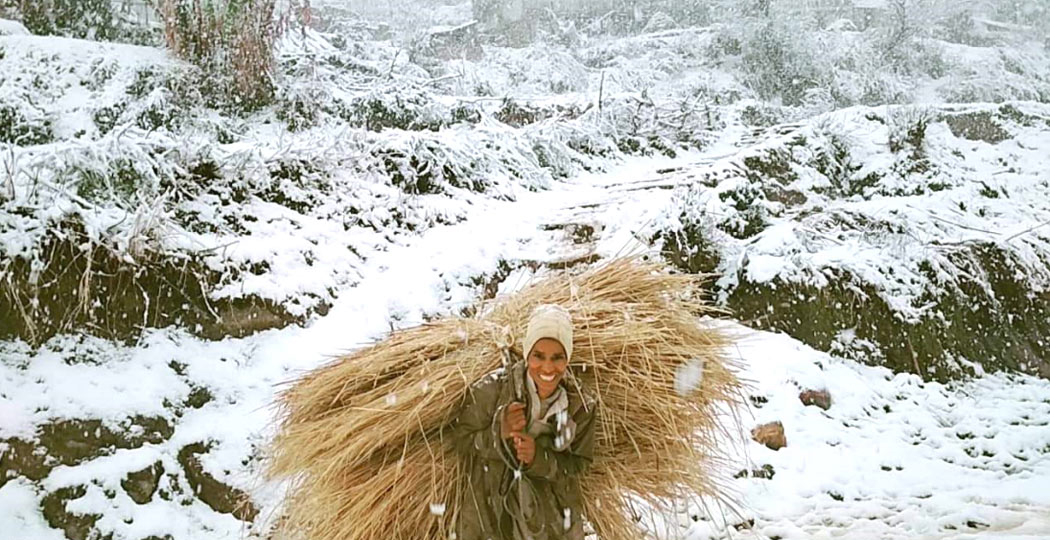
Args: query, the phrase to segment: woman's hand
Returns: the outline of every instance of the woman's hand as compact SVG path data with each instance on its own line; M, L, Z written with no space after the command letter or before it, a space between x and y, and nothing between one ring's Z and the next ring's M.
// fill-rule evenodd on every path
M530 465L534 459L536 450L535 441L531 436L519 432L513 434L516 456L519 461L525 465Z
M512 402L504 409L501 424L501 434L504 439L509 438L516 433L520 433L526 428L525 411L525 405L519 402Z

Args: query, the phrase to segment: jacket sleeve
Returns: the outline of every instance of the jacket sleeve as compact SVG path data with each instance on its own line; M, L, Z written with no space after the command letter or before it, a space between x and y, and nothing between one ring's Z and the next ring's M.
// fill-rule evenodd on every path
M560 476L575 476L585 471L593 460L595 437L595 431L596 403L588 410L582 406L573 418L577 426L577 430L572 443L567 450L560 452L554 450L551 437L547 435L539 437L536 442L536 452L533 462L525 471L528 476L535 478L542 478L550 481L555 480Z
M502 440L500 430L500 419L504 408L498 405L498 388L493 384L482 384L469 389L456 419L453 423L452 435L454 446L457 452L463 455L475 455L485 459L502 460L510 456L506 442Z

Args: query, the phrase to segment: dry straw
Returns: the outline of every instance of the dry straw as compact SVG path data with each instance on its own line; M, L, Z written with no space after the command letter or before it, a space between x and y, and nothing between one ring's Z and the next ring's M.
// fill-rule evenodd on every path
M511 296L495 300L472 319L451 318L396 332L381 342L338 359L293 383L279 395L281 426L272 445L267 478L290 482L273 537L318 540L371 540L448 538L453 528L456 501L464 479L444 428L455 416L467 386L503 364L505 346L518 351L531 308L542 303L557 303L571 310L575 329L572 370L579 385L600 400L594 463L581 479L588 519L602 540L636 540L641 512L665 509L671 501L698 496L732 504L722 483L723 457L718 441L726 434L716 410L735 410L740 394L740 385L724 353L731 338L721 330L700 324L699 317L714 312L702 299L698 276L671 274L659 264L626 257L577 274L563 273L532 285ZM683 366L704 362L702 384L683 393L675 381Z
M156 6L162 17L166 44L175 55L209 70L208 76L233 74L233 82L241 98L249 103L264 103L272 96L272 80L274 73L274 46L280 32L274 19L276 0L157 0Z

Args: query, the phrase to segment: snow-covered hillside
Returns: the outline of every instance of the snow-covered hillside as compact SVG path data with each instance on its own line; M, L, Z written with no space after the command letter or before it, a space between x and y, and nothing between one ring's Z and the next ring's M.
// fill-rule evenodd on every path
M823 115L802 123L778 125L758 131L761 142L726 159L688 171L690 186L669 209L658 234L677 265L691 272L718 272L717 294L740 317L761 328L779 328L823 350L942 379L961 372L1006 369L1050 377L1050 360L1044 346L1050 331L1050 180L1046 175L1050 146L1050 107L1033 103L991 105L854 108Z
M4 344L2 426L7 437L30 438L64 421L80 420L83 432L49 450L55 457L37 466L39 481L21 476L7 480L0 493L6 502L2 522L14 524L20 538L62 538L61 533L47 528L44 517L80 515L96 529L123 539L169 534L176 538L235 538L247 525L233 517L224 493L194 496L211 478L254 496L255 510L242 516L268 516L276 493L253 480L258 449L271 429L269 404L277 385L340 351L382 335L391 324L412 325L432 313L450 312L467 304L476 292L471 277L497 271L501 261L527 260L555 262L592 253L610 257L646 218L637 209L670 197L664 190L646 191L641 198L618 201L607 184L627 172L644 176L668 165L665 161L645 164L582 184L528 196L516 202L490 202L461 224L439 227L371 259L357 286L345 290L328 314L308 327L269 331L245 338L208 342L174 329L148 333L137 345L128 347L89 337L55 338L38 351L17 343ZM743 431L767 421L781 421L788 446L775 452L748 440L725 441L739 448L740 470L760 472L741 476L732 484L743 504L741 516L686 507L674 531L690 538L724 537L750 525L761 538L815 538L845 534L876 538L946 538L989 530L1013 530L1014 536L1045 534L1050 501L1041 487L1050 476L1050 382L1025 376L998 375L956 384L925 383L918 377L865 366L811 349L790 337L736 327L741 337L737 353L748 369L742 375L753 382L751 411L741 417ZM589 215L599 230L589 246L572 244L574 236L552 226L571 222L579 207L606 203ZM797 395L805 389L827 389L833 398L828 411L802 405ZM110 447L106 430L136 432L139 439ZM506 278L504 291L523 285L533 274L525 267ZM141 478L148 490L143 503L141 489L128 478Z
M1011 25L908 30L907 47L890 50L884 30L793 16L698 15L688 23L642 10L591 20L545 15L534 23L535 41L517 48L473 25L470 2L407 0L361 9L333 0L317 0L313 29L289 31L278 43L274 102L244 107L211 75L160 48L31 35L18 23L0 20L0 540L263 538L280 502L280 487L259 483L261 449L272 432L276 387L342 352L436 316L470 314L477 300L512 291L540 275L629 253L665 258L687 272L713 272L713 300L733 311L717 323L737 331L750 408L740 417L732 489L741 505L737 510L681 503L681 513L644 526L662 538L1050 538L1050 367L1045 346L1050 334L1050 56L1031 32ZM776 451L750 439L752 427L780 421L787 445ZM829 408L803 405L800 392L827 390Z

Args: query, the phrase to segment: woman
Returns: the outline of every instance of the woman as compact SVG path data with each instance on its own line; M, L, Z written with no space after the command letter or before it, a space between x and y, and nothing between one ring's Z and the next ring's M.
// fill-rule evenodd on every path
M540 305L531 315L523 345L526 359L489 375L470 388L453 428L456 448L463 457L468 480L460 501L457 528L457 540L583 540L582 501L577 477L591 462L593 457L595 404L584 396L567 371L572 352L572 322L567 310L555 305Z

